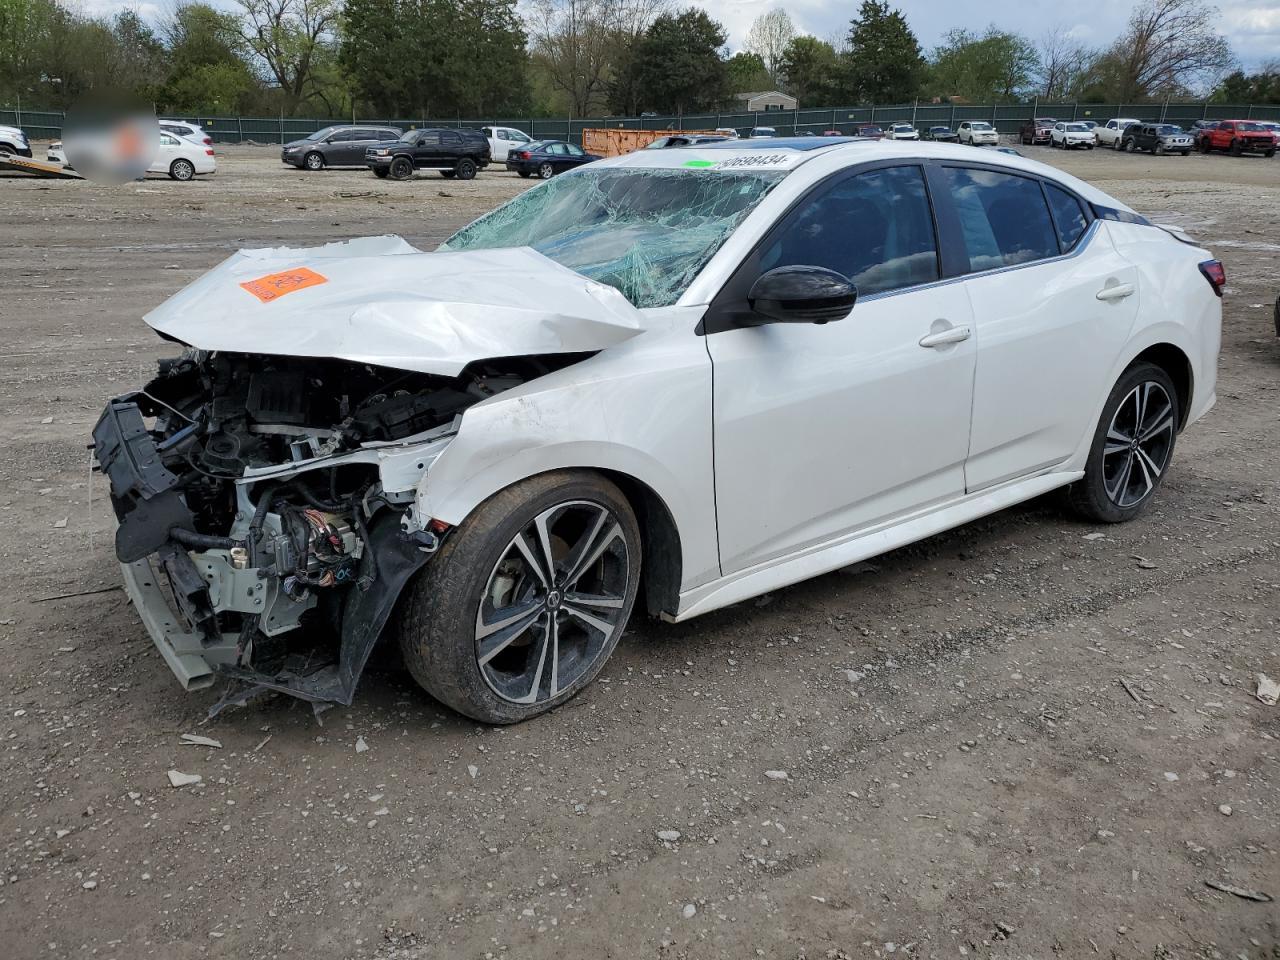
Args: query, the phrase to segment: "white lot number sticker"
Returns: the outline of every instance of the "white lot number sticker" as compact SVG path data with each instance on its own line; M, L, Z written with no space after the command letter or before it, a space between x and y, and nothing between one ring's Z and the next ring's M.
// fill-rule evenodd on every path
M767 168L788 167L793 165L799 160L799 156L793 152L767 154L744 154L716 162L714 169L720 170L742 168Z

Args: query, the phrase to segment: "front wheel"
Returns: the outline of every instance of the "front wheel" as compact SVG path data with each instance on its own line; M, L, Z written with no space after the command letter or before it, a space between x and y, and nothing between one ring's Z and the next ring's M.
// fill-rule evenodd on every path
M411 178L413 171L413 163L406 157L400 157L393 160L389 169L389 174L392 179L399 180L406 180Z
M312 151L307 154L304 159L304 164L307 169L313 171L320 171L325 165L324 157L318 152Z
M453 172L459 180L471 180L476 176L477 170L477 166L475 162L468 158L463 158L458 161Z
M636 516L616 485L592 472L557 471L530 478L492 496L453 532L405 593L399 624L400 644L408 670L429 693L466 716L488 723L515 723L540 714L570 700L594 679L618 644L639 588L641 545Z
M1231 156L1238 157L1242 155L1242 148L1240 142L1232 140L1229 150Z
M381 179L387 178L388 174L388 169L381 167L373 167L373 172L375 176Z
M538 174L541 179L551 179L554 175L554 166L549 162L543 162L538 169Z
M1178 428L1179 409L1177 391L1171 379L1163 369L1145 362L1130 367L1113 388L1101 415L1086 464L1084 477L1070 486L1068 496L1072 507L1085 518L1100 522L1117 523L1132 519L1146 508L1163 479L1171 460Z
M188 160L179 158L173 161L170 167L169 172L170 177L177 181L188 181L192 179L195 173L193 164Z

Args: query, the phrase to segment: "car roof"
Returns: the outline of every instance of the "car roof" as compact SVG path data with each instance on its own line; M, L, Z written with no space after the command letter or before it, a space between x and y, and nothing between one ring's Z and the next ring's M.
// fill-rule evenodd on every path
M833 171L839 167L885 160L942 160L1008 168L1062 183L1090 202L1127 209L1114 198L1063 170L1027 157L989 151L976 151L970 146L930 141L840 137L807 137L749 141L741 140L689 146L676 150L640 150L592 163L591 170L615 167L656 169L709 168L795 172L813 164L823 170Z

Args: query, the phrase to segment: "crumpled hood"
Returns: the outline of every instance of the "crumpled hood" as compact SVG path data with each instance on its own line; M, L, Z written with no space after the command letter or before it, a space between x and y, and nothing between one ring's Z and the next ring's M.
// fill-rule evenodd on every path
M501 357L597 351L631 338L643 330L643 316L618 290L591 280L526 247L424 254L397 236L358 239L310 248L269 248L239 251L145 316L145 322L162 334L205 350L335 358L452 377L473 361Z

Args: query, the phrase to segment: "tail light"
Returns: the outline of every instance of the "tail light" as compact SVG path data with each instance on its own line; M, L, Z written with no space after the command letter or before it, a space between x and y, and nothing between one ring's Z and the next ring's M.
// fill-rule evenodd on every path
M211 149L206 149L205 153L209 156L214 156L214 150L210 148Z
M1215 259L1199 263L1199 270L1209 283L1218 297L1222 297L1226 281L1225 269L1222 263Z
M210 137L204 137L203 142L207 145L212 145L213 141Z
M527 160L531 157L529 151L519 151L515 154L517 159L523 160Z

